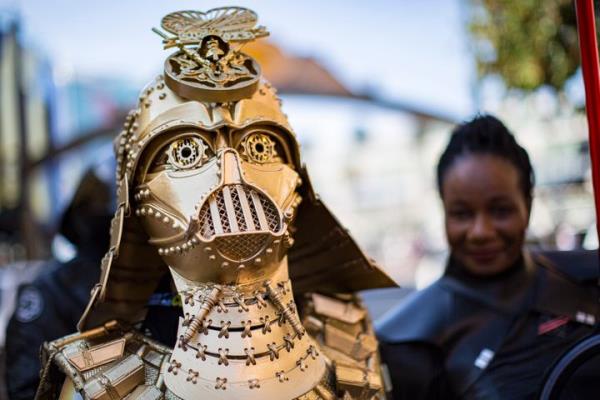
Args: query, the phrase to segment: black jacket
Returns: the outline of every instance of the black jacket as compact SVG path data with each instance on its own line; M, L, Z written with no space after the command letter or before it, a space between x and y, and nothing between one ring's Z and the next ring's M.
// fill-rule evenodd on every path
M406 399L464 398L471 399L527 399L534 398L543 380L545 372L564 351L593 331L593 327L600 318L599 293L595 278L598 274L597 252L546 253L533 256L533 263L521 260L508 271L492 278L474 277L451 261L443 277L427 288L416 293L377 322L376 327L381 344L382 358L387 365L392 379L394 399Z
M6 339L6 378L8 394L11 400L33 399L39 382L39 372L41 368L39 357L40 348L44 341L56 339L76 331L76 325L88 301L91 288L98 281L100 270L97 259L76 258L64 264L54 261L49 261L45 271L32 282L19 288L16 310L8 325Z

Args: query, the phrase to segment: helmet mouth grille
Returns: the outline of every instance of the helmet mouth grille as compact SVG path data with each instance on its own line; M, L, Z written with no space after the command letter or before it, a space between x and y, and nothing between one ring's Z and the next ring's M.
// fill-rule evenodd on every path
M233 261L243 261L251 258L258 254L267 244L270 235L266 233L251 233L248 234L220 236L215 239L215 244L219 252L225 257Z
M262 193L250 187L240 184L227 185L212 193L202 206L199 215L199 232L203 238L208 240L215 236L226 234L267 232L276 233L280 231L282 223L280 214L275 204Z

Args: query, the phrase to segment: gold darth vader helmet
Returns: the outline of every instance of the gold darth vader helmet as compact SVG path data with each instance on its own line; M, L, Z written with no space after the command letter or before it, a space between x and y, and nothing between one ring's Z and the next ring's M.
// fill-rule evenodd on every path
M278 262L287 257L294 291L346 292L393 285L392 281L363 254L354 241L314 193L300 159L298 142L282 111L275 89L261 78L258 63L238 49L241 44L267 35L265 28L256 25L256 13L244 8L226 7L205 12L185 11L168 14L160 24L170 35L158 30L165 48L179 48L165 60L164 74L143 89L137 108L128 115L123 130L116 140L118 207L112 222L110 247L103 260L101 279L92 291L92 297L78 327L83 330L115 318L133 323L143 319L147 301L168 267L184 280L233 285L250 283L268 278Z
M134 196L134 212L141 222L159 256L181 276L191 281L236 284L246 283L266 274L265 270L282 258L293 241L289 230L302 196L295 191L302 184L293 160L298 147L291 132L283 120L275 120L281 114L274 92L263 84L252 98L239 100L234 108L226 109L222 106L196 102L191 103L176 97L166 84L163 89L149 96L157 100L165 93L180 105L168 104L159 117L172 122L174 114L180 119L148 140L133 168ZM266 110L271 110L273 117L265 117Z

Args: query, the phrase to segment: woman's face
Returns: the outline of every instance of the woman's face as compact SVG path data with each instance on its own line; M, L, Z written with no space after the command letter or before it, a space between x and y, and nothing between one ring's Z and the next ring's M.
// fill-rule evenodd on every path
M529 218L529 210L527 202L520 185L520 176L515 166L508 161L493 155L476 155L466 154L455 161L445 175L442 185L442 195L445 214L445 225L447 238L453 257L472 273L477 275L488 276L502 272L511 266L520 255Z

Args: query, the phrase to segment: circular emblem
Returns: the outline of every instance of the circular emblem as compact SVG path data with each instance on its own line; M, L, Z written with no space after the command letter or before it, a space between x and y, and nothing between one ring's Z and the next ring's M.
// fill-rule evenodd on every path
M237 43L243 43L269 35L264 27L256 25L258 16L253 11L240 7L220 7L205 12L195 11L177 11L164 17L161 23L162 28L175 36L170 36L156 29L152 29L163 38L164 49L178 47L179 51L169 56L165 62L165 81L170 88L182 97L199 101L220 103L240 100L251 96L259 85L260 69L256 61L233 46Z
M31 286L27 286L21 290L18 301L15 317L19 322L26 323L30 322L36 319L41 315L44 308L44 302L43 297L37 288Z
M258 87L261 72L258 63L250 57L240 52L231 51L219 41L213 37L206 37L200 47L194 50L188 49L173 54L166 59L164 68L166 85L180 96L188 99L206 102L215 102L220 103L240 100L244 98L251 97Z

